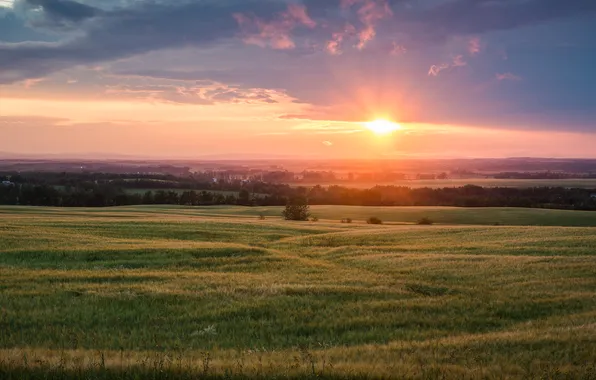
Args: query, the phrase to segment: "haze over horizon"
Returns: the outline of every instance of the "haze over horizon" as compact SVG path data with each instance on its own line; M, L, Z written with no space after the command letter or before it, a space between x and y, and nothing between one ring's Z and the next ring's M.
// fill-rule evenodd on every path
M204 0L151 1L147 0L0 0L0 153L18 156L86 156L165 158L225 157L384 158L554 157L596 158L596 75L592 74L596 51L596 0Z

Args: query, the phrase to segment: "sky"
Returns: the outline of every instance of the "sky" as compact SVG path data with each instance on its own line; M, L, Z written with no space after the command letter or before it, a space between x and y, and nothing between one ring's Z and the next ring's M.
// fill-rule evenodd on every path
M368 158L535 157L596 157L596 13L595 0L166 0L0 0L0 152L25 156L44 155L163 158ZM380 133L373 120L388 120L391 132Z

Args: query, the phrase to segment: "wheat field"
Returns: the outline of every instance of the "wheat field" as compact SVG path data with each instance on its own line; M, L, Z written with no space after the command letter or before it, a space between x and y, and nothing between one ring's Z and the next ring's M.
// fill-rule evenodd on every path
M153 207L102 209L65 209L22 207L0 207L0 379L37 378L100 379L231 378L368 378L457 379L596 378L596 213L543 210L494 209L312 207L320 222L282 222L278 208L202 207ZM424 215L440 223L424 227L413 223ZM362 222L369 216L379 216L386 224L372 226ZM350 225L339 221L348 217L355 219Z

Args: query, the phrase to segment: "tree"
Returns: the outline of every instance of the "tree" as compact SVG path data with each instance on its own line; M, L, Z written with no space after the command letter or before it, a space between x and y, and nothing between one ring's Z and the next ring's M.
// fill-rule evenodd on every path
M239 192L238 200L238 204L247 206L251 205L250 194L249 190L243 189Z
M302 221L308 221L310 216L309 206L306 197L301 196L297 196L289 199L282 214L285 220Z
M152 204L154 203L154 199L153 194L151 191L148 191L144 193L142 199L142 204Z

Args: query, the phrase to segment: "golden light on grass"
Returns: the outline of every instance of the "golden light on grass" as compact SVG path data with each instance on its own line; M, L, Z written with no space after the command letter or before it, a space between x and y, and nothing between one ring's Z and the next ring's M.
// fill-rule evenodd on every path
M374 133L378 135L387 135L402 129L401 125L397 123L384 119L376 119L376 120L364 123L365 127Z

